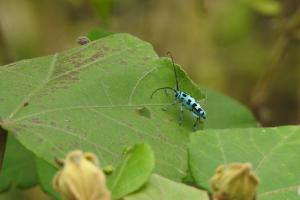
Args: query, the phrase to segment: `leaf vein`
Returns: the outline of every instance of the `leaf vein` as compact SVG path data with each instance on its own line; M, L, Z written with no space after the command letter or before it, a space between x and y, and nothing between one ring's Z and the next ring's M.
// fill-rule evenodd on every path
M132 130L136 133L143 133L143 135L147 135L147 136L156 140L160 140L159 137L155 137L151 134L144 131L140 129L135 128L127 125L127 124L120 121L105 114L94 109L89 109L92 111L116 123L117 124ZM164 144L169 145L169 146L177 149L183 152L187 152L181 148L170 143L164 141Z
M132 103L132 99L135 92L135 91L143 79L145 78L150 74L158 68L156 67L155 67L150 70L146 72L138 79L131 92L129 97L128 104L129 105L133 104Z
M297 129L296 129L289 134L287 136L283 136L281 140L274 146L273 146L267 154L265 154L258 164L254 170L256 173L266 161L275 151L275 150L283 145L284 145L286 140L297 132Z
M30 123L26 122L26 124L37 126L41 127L54 129L60 131L61 131L69 135L79 139L80 140L87 142L87 143L93 145L96 149L98 154L99 152L99 155L102 155L100 151L97 149L103 149L101 150L108 152L106 153L110 153L113 156L118 156L117 154L113 152L108 149L104 148L103 146L99 146L98 144L88 140L86 138L82 137L81 137L70 131L66 130L62 128L51 125L44 124L38 123Z
M300 186L298 185L294 185L296 186L285 187L287 188L281 188L265 192L258 194L259 197L268 196L270 196L274 194L281 193L286 193L294 190L298 190L296 189Z
M37 87L23 99L19 105L20 106L17 106L15 110L9 115L9 119L11 119L17 112L23 108L24 103L28 102L35 94L47 84L53 72L57 59L58 54L55 54L52 59L52 61L51 63L46 77L41 84L42 85L38 85L38 87Z

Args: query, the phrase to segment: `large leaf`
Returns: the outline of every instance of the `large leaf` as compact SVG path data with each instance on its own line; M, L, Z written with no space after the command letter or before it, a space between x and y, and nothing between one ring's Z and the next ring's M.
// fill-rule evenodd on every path
M219 165L234 162L248 162L252 163L255 173L260 177L261 181L258 192L258 200L278 200L287 199L291 200L300 198L297 194L297 189L300 183L300 172L299 168L300 164L300 147L300 126L286 126L288 127L270 128L257 128L237 129L213 130L199 131L191 136L191 143L189 147L190 159L190 167L194 178L199 185L209 188L209 180L213 175L215 170Z
M22 146L13 136L9 134L7 142L3 166L0 172L0 193L9 189L11 185L13 185L19 188L27 188L32 186L37 183L37 178L35 165L34 160L34 155L29 151Z
M149 182L143 189L124 198L124 200L159 200L157 199L166 200L185 200L183 199L190 200L207 200L209 199L207 193L207 192L199 190L193 187L188 186L180 183L177 183L162 177L158 175L154 174L149 181Z
M207 95L206 100L205 107L207 111L207 119L204 124L204 129L217 129L232 128L253 127L257 127L258 124L253 116L246 107L240 104L236 101L232 99L217 92L207 89Z
M172 179L179 180L185 175L187 154L186 150L189 134L192 130L193 120L189 112L185 112L185 118L182 126L177 125L178 108L174 107L168 112L162 112L162 105L173 103L173 96L166 96L163 91L150 100L150 94L157 88L165 86L174 86L175 81L171 63L169 59L159 59L149 44L127 34L114 34L83 46L50 56L17 62L0 68L0 95L1 99L0 112L0 126L12 133L29 149L48 162L53 163L53 157L63 157L69 151L75 149L81 149L94 152L98 155L103 165L118 164L124 147L138 143L145 142L150 144L156 155L156 172ZM221 102L217 99L224 99L219 95L208 92L208 117L207 124L209 128L240 127L255 125L255 121L250 113L239 105L228 100ZM200 100L204 95L192 84L183 71L178 71L181 88L190 93Z
M36 165L39 182L39 184L43 190L45 192L53 197L55 197L55 199L61 199L60 196L60 194L56 191L54 189L52 185L52 181L58 169L45 161L41 159L36 157L35 161Z
M111 176L108 177L108 181L107 183L110 190L112 194L112 199L118 199L141 188L148 180L154 168L154 156L152 151L149 145L145 144L139 144L141 145L136 145L126 153L126 156L120 166L118 166Z

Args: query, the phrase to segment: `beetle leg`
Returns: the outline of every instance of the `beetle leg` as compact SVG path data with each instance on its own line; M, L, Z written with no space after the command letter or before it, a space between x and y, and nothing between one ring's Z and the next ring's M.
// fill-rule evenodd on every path
M181 125L183 120L183 105L181 102L180 107L179 118L178 119L179 125Z
M200 119L201 118L197 117L194 123L193 127L193 131L196 131L199 123L200 123Z
M177 101L176 98L173 103L169 105L164 106L162 109L164 111L168 111L169 107L176 105Z

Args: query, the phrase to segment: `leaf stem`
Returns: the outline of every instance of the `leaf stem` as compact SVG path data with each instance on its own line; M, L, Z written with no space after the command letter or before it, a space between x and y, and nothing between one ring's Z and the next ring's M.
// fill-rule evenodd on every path
M271 55L270 63L269 64L262 76L258 81L254 87L251 100L250 99L251 106L255 113L259 118L262 118L261 112L263 109L265 103L269 96L270 90L273 82L276 75L280 70L278 69L281 67L280 63L283 59L286 54L287 50L289 46L293 40L293 35L295 31L299 28L300 24L300 5L285 24L284 30L280 34L277 41L274 46ZM264 119L259 119L262 120L264 124Z
M0 51L3 56L2 55L3 63L0 64L4 64L11 63L13 60L10 53L8 48L7 47L5 40L5 39L1 25L0 23Z
M7 131L5 130L0 126L0 172L3 164L3 163L6 146L7 138Z

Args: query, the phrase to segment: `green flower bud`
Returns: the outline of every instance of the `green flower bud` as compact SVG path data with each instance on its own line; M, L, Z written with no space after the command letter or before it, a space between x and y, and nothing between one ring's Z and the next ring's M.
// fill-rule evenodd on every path
M113 166L111 165L107 165L109 166L106 166L102 169L105 174L107 175L111 174L114 170Z

